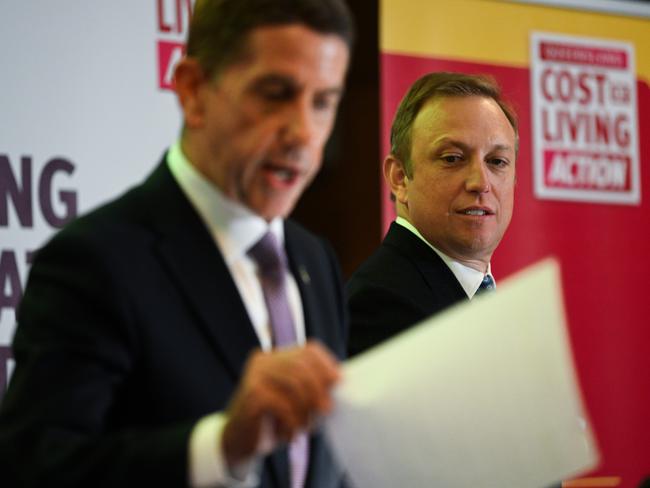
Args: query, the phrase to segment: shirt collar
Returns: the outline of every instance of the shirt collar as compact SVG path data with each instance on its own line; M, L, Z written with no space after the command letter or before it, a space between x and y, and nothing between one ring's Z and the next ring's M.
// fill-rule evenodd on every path
M199 172L183 153L180 140L169 148L167 155L167 164L172 174L179 185L204 222L223 255L225 261L229 265L244 256L249 249L269 230L274 233L280 245L284 245L283 220L279 217L274 219L269 223L246 207L226 197L220 189Z
M467 295L470 299L474 296L486 274L492 277L495 283L496 290L496 282L491 272L491 263L488 263L488 270L485 274L479 271L465 265L453 259L442 252L428 242L417 229L406 219L398 216L394 222L409 230L430 247L434 251L435 251L452 272L461 285Z

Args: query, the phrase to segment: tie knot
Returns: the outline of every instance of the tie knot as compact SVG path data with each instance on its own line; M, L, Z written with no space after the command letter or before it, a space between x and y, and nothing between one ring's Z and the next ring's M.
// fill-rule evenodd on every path
M268 231L256 244L249 249L248 253L257 263L262 274L273 274L283 272L286 268L286 256L283 249L280 246L275 236L272 232Z
M493 279L491 275L487 274L486 274L483 279L477 291L477 293L485 292L494 290L495 286L494 280Z

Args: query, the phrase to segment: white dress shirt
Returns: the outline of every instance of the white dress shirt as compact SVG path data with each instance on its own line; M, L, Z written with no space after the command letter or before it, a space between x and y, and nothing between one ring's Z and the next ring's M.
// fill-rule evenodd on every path
M409 230L436 252L453 273L461 285L468 297L472 299L476 293L484 277L488 275L492 277L496 290L496 282L491 273L491 264L488 263L487 274L467 266L451 258L430 244L409 221L402 217L397 217L395 221L396 223Z
M258 278L256 262L247 255L247 251L269 230L274 233L280 245L284 245L284 234L283 219L277 218L269 223L246 207L229 199L213 184L194 168L182 152L181 145L178 141L168 150L167 163L174 178L207 227L232 276L253 325L262 349L268 352L272 347L272 332L262 288ZM190 482L193 487L210 487L214 486L245 487L257 485L257 477L253 470L255 460L240 467L237 473L228 472L220 449L222 432L227 419L224 413L218 412L202 418L192 431L189 444ZM299 290L293 275L287 272L287 293L296 332L297 341L301 344L305 342L304 316Z

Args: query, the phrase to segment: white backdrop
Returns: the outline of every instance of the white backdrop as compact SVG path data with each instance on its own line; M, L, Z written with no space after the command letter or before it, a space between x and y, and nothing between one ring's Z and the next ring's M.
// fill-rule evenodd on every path
M15 327L14 305L24 289L30 252L36 249L67 220L119 194L142 179L158 162L164 150L178 135L181 118L174 94L161 86L160 73L169 74L170 70L159 62L159 42L173 46L184 41L191 4L190 0L120 0L102 1L72 0L0 0L0 207L0 398L12 367L9 348ZM179 58L180 49L167 50L166 57Z

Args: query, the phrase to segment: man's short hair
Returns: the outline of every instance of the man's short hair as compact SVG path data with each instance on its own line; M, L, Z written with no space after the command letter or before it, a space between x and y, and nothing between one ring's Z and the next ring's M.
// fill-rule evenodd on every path
M190 26L186 49L187 56L197 59L206 76L211 78L222 68L237 59L245 48L247 36L253 29L264 26L279 26L289 24L302 24L319 33L339 35L350 48L354 37L352 16L344 0L197 0Z
M500 106L515 132L516 149L518 149L518 125L515 112L502 97L500 87L493 78L487 75L472 75L448 72L434 72L423 76L414 83L401 101L394 118L390 134L391 153L403 163L407 176L412 177L411 144L412 126L419 112L425 103L433 98L452 97L477 96L491 98Z

